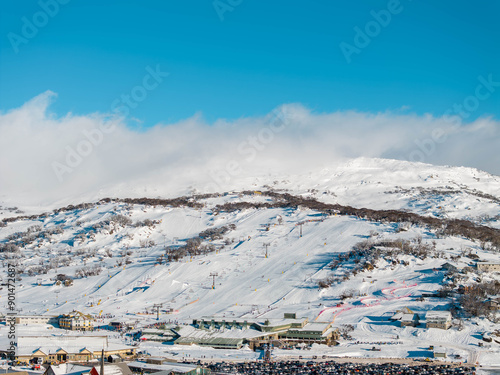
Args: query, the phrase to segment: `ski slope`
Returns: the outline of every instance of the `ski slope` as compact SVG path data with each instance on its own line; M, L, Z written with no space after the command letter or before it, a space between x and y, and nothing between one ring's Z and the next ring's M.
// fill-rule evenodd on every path
M216 206L228 202L267 202L270 197L232 192L220 196L201 199L202 208L150 206L117 202L99 203L88 208L51 213L44 217L15 221L0 229L0 242L6 242L9 236L39 225L36 233L58 228L58 232L46 238L39 238L21 249L22 280L17 282L17 306L22 314L61 314L76 310L96 315L113 315L113 319L136 320L143 324L154 323L153 304L162 304L160 320L188 323L195 318L214 315L230 318L281 318L285 312L293 312L312 321L332 322L334 327L354 324L353 341L344 341L334 350L336 355L413 357L425 352L424 346L439 345L464 358L495 365L500 351L500 345L492 344L491 348L478 348L482 332L492 332L496 325L483 317L466 321L464 330L451 329L447 331L399 326L387 319L395 312L406 307L424 315L426 311L450 309L451 299L429 298L418 300L422 294L440 290L445 276L440 265L450 262L460 267L472 264L472 260L465 257L452 261L450 256L458 256L467 248L482 259L495 260L499 255L480 248L480 244L458 237L439 238L429 229L412 226L402 230L398 224L372 222L355 217L335 215L327 216L306 208L245 209L229 212L213 210ZM358 159L334 170L325 169L307 176L287 176L277 180L270 176L260 184L327 202L379 209L404 209L428 216L465 218L498 228L499 205L494 198L500 196L499 178L476 170L412 164L387 160ZM340 276L356 265L351 259L335 270L329 269L332 261L366 239L413 239L420 236L424 243L436 242L436 248L445 256L422 259L407 255L400 255L396 262L381 257L372 271L366 270L324 289L318 287L319 281L333 275ZM178 261L164 262L165 247L179 247L206 229L235 225L220 239L203 241L205 245L213 245L217 250L204 255L186 256ZM75 277L81 267L101 266L98 276ZM178 356L205 353L210 349L174 348ZM72 286L57 285L54 280L59 273L75 278ZM373 344L384 340L401 344L387 344L380 353L367 351ZM129 218L132 224L101 225L120 215ZM28 275L27 271L42 265L52 265L46 274ZM148 343L143 346L160 355L168 350L164 346ZM341 301L342 292L355 290L354 297ZM0 306L6 307L6 291L0 289ZM100 318L98 324L106 324L111 318ZM153 225L135 225L149 219ZM315 351L320 354L330 349L319 347ZM218 273L212 289L212 273ZM260 186L253 185L244 189L258 190ZM11 210L3 210L4 217L12 214ZM0 274L4 281L7 275L3 268ZM134 196L136 192L132 188L127 196ZM254 355L239 351L243 357ZM154 245L144 246L145 241L151 241ZM20 207L28 212L34 207ZM66 257L66 264L56 263ZM288 352L275 355L293 355ZM488 277L499 279L497 274Z

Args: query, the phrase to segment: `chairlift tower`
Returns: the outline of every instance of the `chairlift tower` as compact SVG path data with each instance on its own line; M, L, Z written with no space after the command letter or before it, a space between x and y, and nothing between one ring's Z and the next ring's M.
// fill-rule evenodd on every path
M215 279L218 275L218 273L216 272L211 272L209 276L213 278L212 290L213 289L215 289Z
M269 257L268 248L270 245L270 243L263 243L263 245L265 248L265 258L268 258Z
M159 320L159 317L160 309L162 306L162 304L154 304L153 307L153 309L156 309L157 315L157 320Z
M299 226L299 231L300 229L299 236L301 239L302 235L302 227L304 223L302 222L299 223L295 225Z

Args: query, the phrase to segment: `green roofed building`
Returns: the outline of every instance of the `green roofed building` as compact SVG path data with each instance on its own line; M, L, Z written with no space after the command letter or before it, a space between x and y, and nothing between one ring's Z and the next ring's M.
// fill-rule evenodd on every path
M279 334L279 339L291 343L306 343L310 344L314 343L328 345L338 345L339 334L338 329L331 328L331 323L325 322L306 323L303 327L296 327L288 329L287 331Z
M213 317L205 317L193 320L193 325L177 327L174 331L180 336L174 343L184 345L195 344L201 346L207 346L224 349L238 349L247 344L253 349L263 344L272 343L277 346L295 345L299 343L336 345L339 337L338 330L331 328L331 323L325 322L319 322L309 323L308 318L301 318L297 319L295 313L286 313L282 319L268 319L264 320L252 319L232 319Z
M245 339L241 338L221 337L182 337L176 340L174 344L184 345L188 345L195 344L201 346L207 346L215 348L226 349L238 349L242 347L244 343Z

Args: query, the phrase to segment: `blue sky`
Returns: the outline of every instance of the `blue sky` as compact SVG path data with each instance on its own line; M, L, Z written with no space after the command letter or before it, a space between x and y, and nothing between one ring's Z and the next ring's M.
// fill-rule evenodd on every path
M434 164L473 167L500 175L500 48L499 1L426 0L340 1L324 0L293 1L231 0L2 0L0 18L0 198L38 201L44 197L49 201L73 194L76 200L93 196L95 192L151 194L185 194L172 185L193 186L202 191L222 191L235 188L232 183L274 174L301 174L316 168L333 168L354 157L384 158ZM277 107L285 127L273 127ZM153 184L164 189L151 192Z
M77 114L112 111L112 103L141 83L147 73L146 67L159 67L170 74L134 108L130 108L130 118L139 120L145 128L158 123L176 122L200 112L209 123L221 118L232 120L243 117L260 116L285 103L300 103L315 112L334 112L340 110L355 110L365 112L403 111L440 116L455 103L460 103L476 89L478 76L491 74L500 82L500 25L498 21L500 1L400 1L398 14L391 14L391 19L348 63L339 45L344 42L354 46L355 26L363 30L374 18L371 12L387 11L392 1L289 1L235 0L129 1L62 0L44 26L43 16L38 15L38 32L13 48L12 34L23 37L23 17L32 23L42 9L39 1L2 1L0 56L0 110L5 111L17 107L48 89L59 95L50 109L61 116L69 112ZM500 94L482 102L470 118L487 115L500 116ZM41 0L47 5L60 0ZM221 15L224 4L231 9Z

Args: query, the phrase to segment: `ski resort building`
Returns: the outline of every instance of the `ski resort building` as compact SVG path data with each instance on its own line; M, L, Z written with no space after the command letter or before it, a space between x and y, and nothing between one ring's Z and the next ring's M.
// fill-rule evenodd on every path
M452 319L451 313L448 311L430 311L426 313L426 328L437 328L446 330L451 327L451 323Z
M125 359L135 358L135 347L117 343L108 343L108 336L53 336L21 336L17 338L17 350L14 360L24 363L60 363L70 361L89 361L93 359L101 357L101 351L104 347L104 355L107 357L111 355L117 355ZM0 353L6 355L10 354L5 349L1 349Z
M401 327L409 326L413 326L414 327L418 326L420 317L413 311L407 307L405 307L400 310L397 310L393 315L389 317L389 320L395 322L399 321Z
M433 350L433 358L447 358L446 351L443 347L439 347Z
M457 272L459 271L458 267L448 262L446 262L440 267L444 270L445 270L453 272Z
M59 317L58 316L54 316L46 315L48 316L36 315L17 315L16 318L16 324L23 325L35 325L52 324L57 325L59 321Z
M196 344L202 346L207 346L224 349L238 349L247 343L252 349L271 342L278 346L295 345L300 343L334 345L339 338L338 329L331 328L331 323L325 322L319 322L309 323L308 318L297 318L295 314L286 313L283 319L267 319L263 321L252 319L229 319L213 317L207 317L193 320L193 325L181 327L175 332L180 336L175 342L176 344L187 345Z
M307 323L302 327L291 327L286 331L278 335L278 339L288 344L296 344L301 343L314 344L312 343L327 345L338 345L339 334L338 329L331 328L331 323L327 322L316 322L312 323Z
M113 321L109 323L109 326L116 330L122 330L126 329L127 330L131 330L135 328L136 323L132 321Z
M418 314L412 313L405 313L401 315L400 323L401 327L417 327L419 323L419 318Z
M264 341L276 338L277 340L277 335L272 333L263 333L254 329L216 328L201 329L191 326L181 326L174 331L181 337L175 340L175 344L182 345L190 345L195 344L199 346L204 346L219 349L239 349L246 343L257 341Z
M61 315L59 318L59 327L63 329L71 330L86 331L93 331L93 319L90 315L84 314L78 311L73 311L72 313L68 314Z
M500 262L496 261L485 261L481 262L478 262L477 265L478 270L486 272L500 272Z
M174 333L171 329L162 329L149 328L143 329L137 332L140 332L139 341L147 341L168 342L172 341L178 337L178 335Z

